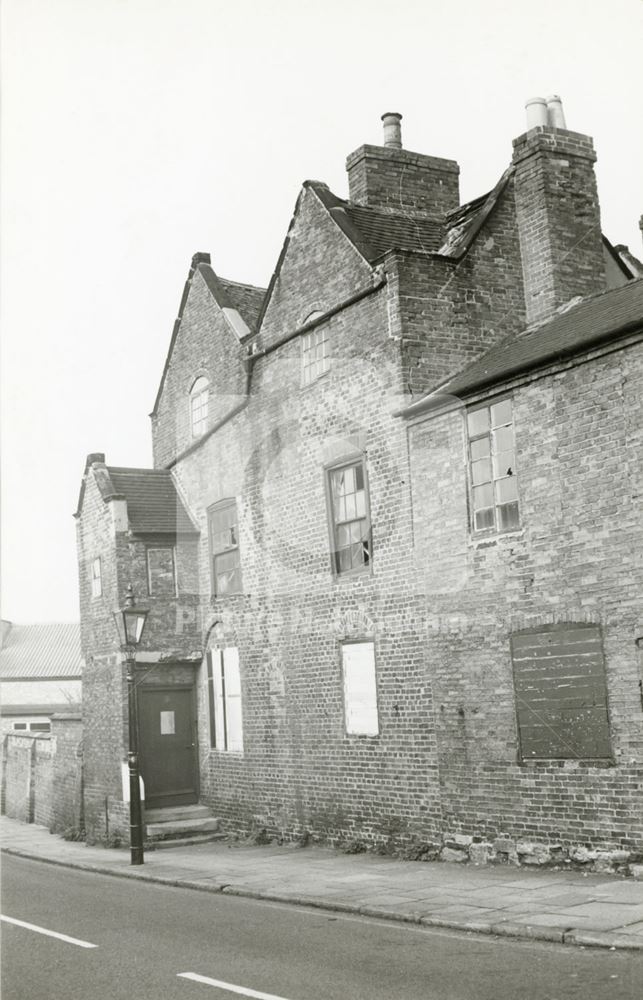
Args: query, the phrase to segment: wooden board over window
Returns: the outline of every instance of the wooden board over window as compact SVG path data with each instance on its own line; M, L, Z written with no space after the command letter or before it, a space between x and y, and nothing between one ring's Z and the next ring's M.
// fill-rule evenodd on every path
M518 727L522 759L590 759L611 758L605 668L600 630L596 625L569 623L520 632L512 636L511 644Z

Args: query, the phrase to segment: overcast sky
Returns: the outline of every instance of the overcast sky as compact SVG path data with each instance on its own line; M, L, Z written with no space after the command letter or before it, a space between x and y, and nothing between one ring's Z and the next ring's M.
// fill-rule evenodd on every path
M524 101L531 96L562 95L569 128L594 136L604 232L613 243L626 243L641 257L638 218L643 211L642 0L450 0L324 0L4 0L2 8L2 70L3 592L2 617L19 622L78 619L74 512L86 453L102 450L113 465L151 465L150 414L191 257L196 250L211 251L214 268L224 277L264 285L268 284L302 180L323 179L339 196L347 196L344 157L363 142L381 143L381 113L403 112L403 142L408 149L459 160L463 201L489 190L511 160L511 140L524 130Z

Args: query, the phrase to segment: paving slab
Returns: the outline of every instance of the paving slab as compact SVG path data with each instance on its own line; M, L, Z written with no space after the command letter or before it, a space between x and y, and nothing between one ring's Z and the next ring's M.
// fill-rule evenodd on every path
M371 854L347 855L327 848L267 845L259 846L221 840L148 853L143 866L130 867L128 850L114 850L65 841L41 827L0 817L0 838L7 853L69 867L197 890L272 900L419 924L587 947L643 949L643 884L608 875L589 875L576 871L531 871L440 862L397 861Z

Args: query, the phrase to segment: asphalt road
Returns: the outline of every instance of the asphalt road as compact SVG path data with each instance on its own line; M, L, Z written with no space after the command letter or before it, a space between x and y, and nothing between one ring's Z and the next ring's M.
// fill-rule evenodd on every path
M2 871L2 1000L226 1000L246 996L262 1000L517 1000L639 1000L643 994L643 955L503 939L405 925L121 879L5 856ZM44 934L44 930L75 939L70 941ZM40 931L11 921L33 924Z

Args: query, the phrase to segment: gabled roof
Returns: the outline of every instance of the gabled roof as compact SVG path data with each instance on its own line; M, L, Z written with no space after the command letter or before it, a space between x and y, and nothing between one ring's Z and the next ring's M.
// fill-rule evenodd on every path
M193 255L190 269L185 283L166 358L151 416L156 414L176 341L181 327L185 306L187 302L193 277L197 269L203 278L213 298L239 336L255 331L266 290L255 286L220 278L211 266L210 254L206 252L199 252ZM228 310L234 310L241 318L247 330L236 328L234 321L234 316L226 315Z
M121 496L126 500L130 530L135 534L165 534L174 535L199 533L191 519L178 493L170 471L138 468L110 467L105 467L113 493L109 494L103 492L107 485L99 486L105 499L116 495Z
M585 299L560 312L546 323L517 335L513 334L492 347L462 371L404 410L403 415L412 416L429 408L446 396L462 397L474 391L503 382L522 373L566 359L576 354L630 333L643 332L643 280L639 279L622 286Z
M81 677L82 665L80 641L80 625L56 623L47 624L16 625L11 623L4 635L2 648L0 650L0 678L4 680L23 678L34 679L71 678Z

